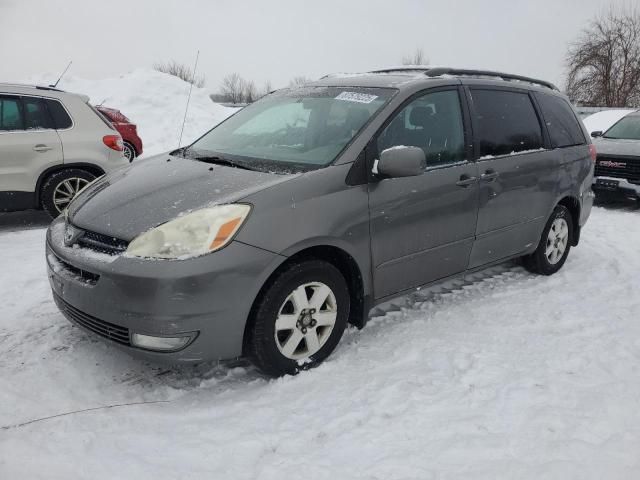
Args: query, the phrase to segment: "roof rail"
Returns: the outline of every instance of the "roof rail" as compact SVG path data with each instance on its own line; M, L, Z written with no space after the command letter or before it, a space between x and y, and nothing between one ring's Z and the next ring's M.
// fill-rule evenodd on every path
M469 69L446 68L439 67L425 70L425 76L434 77L443 75L462 76L472 76L493 77L500 78L506 81L522 81L543 86L553 90L559 90L554 84L543 80L518 75L492 71Z
M390 67L382 69L374 70L367 73L383 73L404 72L426 72L432 69L432 67L427 66L413 65L415 66L407 65L409 66Z
M34 88L40 90L45 90L52 91L63 92L63 90L49 86L38 85L28 84L15 83L5 82L0 82L0 85L5 87L24 88Z

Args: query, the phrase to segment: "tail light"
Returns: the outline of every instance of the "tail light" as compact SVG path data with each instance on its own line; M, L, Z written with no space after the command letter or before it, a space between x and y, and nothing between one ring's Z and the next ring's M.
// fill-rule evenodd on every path
M103 137L103 143L108 147L116 151L123 151L124 149L122 138L118 135L107 135Z
M589 152L591 156L592 161L595 162L596 160L597 154L597 150L595 145L593 144L589 144Z

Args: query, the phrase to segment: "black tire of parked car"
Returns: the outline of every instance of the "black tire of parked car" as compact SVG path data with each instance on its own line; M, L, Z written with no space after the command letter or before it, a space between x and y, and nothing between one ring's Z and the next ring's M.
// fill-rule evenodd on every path
M130 143L125 141L123 145L124 152L123 153L126 158L131 162L137 157L137 154L134 146Z
M265 289L261 292L252 309L247 327L244 353L254 365L264 373L275 377L289 374L293 375L300 371L315 367L331 354L338 344L341 338L348 321L350 309L350 298L349 289L343 276L337 268L328 262L313 259L291 264L278 273L275 278L270 279ZM301 361L292 360L284 356L277 347L275 337L275 322L281 307L289 295L299 286L311 282L322 282L330 288L335 296L337 307L337 318L329 337L317 353Z
M530 255L523 257L523 265L529 272L545 275L552 275L562 268L568 256L570 250L574 227L572 217L570 212L564 205L557 205L546 224L539 243L537 249ZM568 243L562 256L558 262L554 264L550 262L545 253L547 246L548 235L554 221L559 218L564 219L567 223L569 231Z
M62 212L56 206L54 199L56 187L66 180L72 180L79 179L90 182L94 180L96 176L85 170L74 168L61 170L54 173L46 179L41 188L40 201L42 208L53 218L57 217Z

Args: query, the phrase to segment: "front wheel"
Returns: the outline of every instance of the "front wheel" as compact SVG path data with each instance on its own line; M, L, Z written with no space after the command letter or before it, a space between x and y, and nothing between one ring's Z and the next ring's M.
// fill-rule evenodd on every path
M532 254L523 258L523 264L530 272L546 275L550 275L556 273L564 264L568 256L571 246L571 240L573 236L573 223L571 215L568 209L562 205L558 205L554 210L543 231L541 239L537 248Z
M252 362L263 372L272 376L278 376L297 373L299 370L311 368L322 362L336 347L346 326L350 308L350 298L348 286L340 271L331 264L320 260L308 260L289 266L272 279L252 309L245 352Z

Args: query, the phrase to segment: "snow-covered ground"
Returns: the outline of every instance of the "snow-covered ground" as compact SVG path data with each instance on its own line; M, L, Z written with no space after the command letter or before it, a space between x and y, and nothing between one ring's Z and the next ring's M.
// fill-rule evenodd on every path
M69 324L56 310L49 292L44 259L44 220L25 230L23 213L1 217L0 248L2 252L0 346L0 479L111 479L115 478L156 479L278 479L294 478L333 479L640 479L640 225L640 209L594 208L580 246L572 251L564 268L552 277L535 276L512 264L474 276L469 284L429 298L398 301L404 306L374 319L363 331L348 330L335 353L319 368L295 376L270 381L242 362L172 370L142 363Z
M100 104L121 110L132 122L137 124L139 133L144 145L144 157L177 148L189 91L189 84L175 77L149 69L138 69L113 78L90 80L69 75L64 77L58 87L70 92L88 95L92 104L96 105ZM190 143L237 110L211 102L208 89L194 87L192 91L186 123L182 141L182 145ZM51 83L52 75L42 75L26 79L27 83L43 85Z

